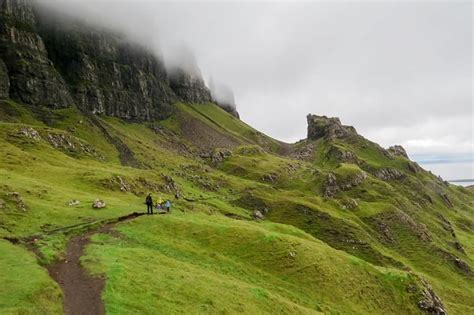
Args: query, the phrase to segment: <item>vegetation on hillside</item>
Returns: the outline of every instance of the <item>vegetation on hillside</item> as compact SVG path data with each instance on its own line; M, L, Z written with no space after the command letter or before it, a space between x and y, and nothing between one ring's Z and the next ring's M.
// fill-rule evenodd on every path
M1 275L0 282L12 290L0 289L0 313L59 313L62 308L61 291L43 267L63 257L68 238L106 220L144 209L144 198L147 193L173 201L172 214L136 219L116 226L113 233L95 235L83 258L83 264L91 273L103 275L107 280L103 296L108 314L147 313L159 308L166 313L254 313L414 314L423 312L419 305L426 297L425 279L433 288L450 314L474 314L474 203L473 190L447 184L404 157L394 155L358 135L332 139L304 140L292 146L274 140L255 130L213 104L192 105L176 104L173 115L165 120L146 123L133 123L110 117L85 115L73 107L65 109L32 108L7 100L0 103L0 231L2 254L0 268L10 271ZM107 205L104 209L92 209L95 199L103 199Z

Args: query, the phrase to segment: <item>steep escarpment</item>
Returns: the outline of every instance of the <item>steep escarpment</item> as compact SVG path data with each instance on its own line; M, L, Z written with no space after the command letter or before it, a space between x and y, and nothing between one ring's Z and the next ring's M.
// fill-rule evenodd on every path
M101 28L88 26L81 22L32 5L31 1L19 0L2 0L0 7L0 54L3 60L0 64L0 95L6 95L7 86L10 85L9 94L12 99L29 105L56 108L75 106L84 111L127 119L144 121L168 117L172 111L172 104L178 101L184 101L188 103L204 103L212 101L209 90L206 86L199 72L191 73L185 69L178 69L171 74L167 73L162 60L147 49L130 41L122 35Z
M120 37L78 24L72 25L60 20L44 20L39 26L39 32L44 39L50 58L66 81L77 106L92 113L109 115L126 119L149 120L169 115L171 103L177 99L169 85L163 63L145 49L130 43Z
M1 0L0 5L0 54L8 71L8 79L10 83L10 97L27 104L47 106L53 108L67 107L73 105L73 100L64 81L48 58L48 54L43 40L35 30L37 23L37 19L30 1L23 1Z

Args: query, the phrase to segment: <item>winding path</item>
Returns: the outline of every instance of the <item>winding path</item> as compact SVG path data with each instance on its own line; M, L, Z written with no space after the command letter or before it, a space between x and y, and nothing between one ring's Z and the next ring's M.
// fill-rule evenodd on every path
M88 231L85 233L74 237L70 239L67 246L65 259L59 261L47 268L50 275L60 286L63 291L64 299L64 308L65 314L72 315L86 315L105 314L105 308L101 296L105 283L104 277L93 277L81 266L80 259L84 252L85 247L90 243L90 237L97 233L105 233L109 232L111 228L120 222L131 220L143 215L143 213L133 213L120 218L115 222L106 224L93 230Z

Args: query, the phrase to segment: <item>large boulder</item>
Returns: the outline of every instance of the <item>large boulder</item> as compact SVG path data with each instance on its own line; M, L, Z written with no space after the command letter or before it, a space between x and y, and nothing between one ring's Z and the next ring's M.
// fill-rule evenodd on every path
M92 207L95 209L101 209L106 207L106 202L100 199L97 199L93 202Z

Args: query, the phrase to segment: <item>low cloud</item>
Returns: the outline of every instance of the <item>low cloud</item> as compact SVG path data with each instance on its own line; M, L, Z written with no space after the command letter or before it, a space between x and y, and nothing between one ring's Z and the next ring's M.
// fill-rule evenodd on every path
M79 0L50 1L42 0L43 5L122 31L135 40L145 43L170 63L179 53L178 47L186 46L191 49L204 78L219 78L219 84L232 89L242 119L264 132L283 141L293 142L306 136L306 114L310 113L341 117L343 123L354 125L360 133L383 145L403 144L412 157L425 154L473 156L472 37L472 2L382 1L350 2L187 2Z

